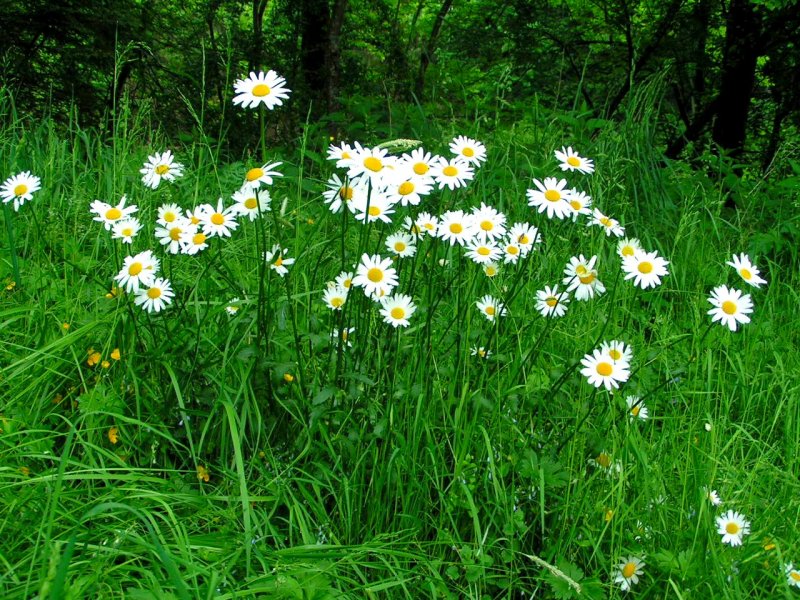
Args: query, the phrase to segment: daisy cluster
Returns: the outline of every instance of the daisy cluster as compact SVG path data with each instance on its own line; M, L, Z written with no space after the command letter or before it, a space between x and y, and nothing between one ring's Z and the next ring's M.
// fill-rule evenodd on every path
M750 322L749 314L753 311L754 306L751 296L735 288L730 288L725 285L714 287L707 301L712 304L712 309L708 310L713 322L719 322L733 331L737 330L739 324L745 324ZM733 267L742 279L748 284L757 288L767 284L766 280L761 277L759 269L754 265L748 255L742 253L738 255L734 254L731 261L726 262L726 265Z

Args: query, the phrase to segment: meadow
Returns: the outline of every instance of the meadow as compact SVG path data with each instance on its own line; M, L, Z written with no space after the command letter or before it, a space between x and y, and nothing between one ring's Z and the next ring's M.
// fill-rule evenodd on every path
M190 141L168 139L122 101L112 132L19 117L9 94L0 94L0 147L3 211L0 257L0 500L0 594L4 598L794 598L800 591L800 411L797 224L800 166L783 154L766 175L735 171L728 162L708 154L695 164L664 160L651 126L660 87L644 86L633 95L624 118L612 121L532 104L517 122L408 105L361 116L334 140L316 123L307 123L292 148L270 144L268 125L292 98L291 83L265 76L239 79L230 99L261 134L261 145L232 160L203 128L202 110Z

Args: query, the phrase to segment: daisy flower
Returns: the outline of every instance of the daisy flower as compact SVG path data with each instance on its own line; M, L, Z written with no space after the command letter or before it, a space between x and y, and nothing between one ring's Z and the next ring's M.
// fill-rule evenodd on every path
M189 220L190 224L194 226L199 226L201 221L200 219L202 211L200 207L194 207L196 208L186 210L185 215L186 219Z
M628 363L621 361L614 361L611 357L597 349L595 349L592 354L586 354L581 360L581 364L585 366L580 373L587 378L588 383L597 387L603 386L609 391L613 388L618 388L620 383L627 381L630 375Z
M541 236L536 227L526 223L516 223L508 230L508 238L518 244L522 250L523 256L527 256L528 253L535 248L535 246L541 242Z
M636 250L632 256L626 255L623 257L622 268L625 273L624 280L634 279L633 284L644 289L650 287L654 288L661 283L661 277L669 275L667 268L669 262L663 258L659 257L656 251L650 252L645 252L641 250Z
M633 354L631 346L627 345L623 342L618 340L611 340L613 341L601 343L600 351L604 354L608 355L613 361L628 363L632 360Z
M366 180L357 179L347 179L343 181L334 173L325 184L327 188L323 193L324 202L332 213L336 214L340 212L343 205L347 206L351 213L355 211L355 204L354 199L362 196L366 196L367 190Z
M125 206L127 198L124 194L119 202L115 207L100 200L95 200L90 206L90 210L96 215L93 220L104 224L106 231L110 231L114 223L129 217L134 213L138 211L138 207L135 205Z
M157 224L166 227L182 217L182 210L176 203L169 203L160 206L157 211Z
M348 177L353 178L363 175L367 178L375 185L380 185L385 177L392 172L397 162L396 158L389 155L387 150L383 148L373 148L361 147L358 145L355 155L347 173Z
M787 563L784 568L787 580L787 584L791 587L795 587L800 588L800 570L794 568L793 563Z
M439 218L426 212L420 212L414 222L414 224L419 228L420 232L425 232L432 236L436 236L439 224Z
M643 573L642 567L646 564L638 557L629 556L621 561L617 567L617 571L615 575L614 583L619 584L622 591L629 591L633 585L638 584L639 578Z
M162 278L157 278L150 284L145 286L138 290L134 301L137 306L141 305L143 309L149 312L159 312L164 308L171 303L174 296L169 280Z
M288 252L288 249L283 249L277 244L272 247L272 250L264 253L264 258L272 270L276 271L283 278L288 272L287 266L291 266L295 261L295 259L285 257L286 252Z
M199 210L200 226L204 234L209 237L219 236L224 237L231 237L231 231L235 230L238 226L236 219L238 212L235 207L224 208L223 198L219 198L216 208L210 204L200 205Z
M162 180L172 182L178 177L182 177L184 166L180 163L176 162L170 150L150 155L140 171L144 185L152 189L158 188Z
M554 151L556 159L561 162L560 167L563 171L578 171L586 174L590 174L594 172L593 161L582 157L570 147L566 148L562 147L561 151Z
M627 396L625 400L629 414L630 420L633 421L634 419L647 420L649 416L648 409L638 396Z
M567 304L571 301L568 292L558 292L558 286L556 285L551 288L547 285L544 290L536 291L537 298L536 309L545 317L561 317L567 312Z
M180 242L181 246L181 252L188 255L194 255L208 248L208 236L201 231L198 231L197 226L191 225L192 224L182 230Z
M507 312L505 306L496 299L490 295L486 295L476 302L477 309L491 322L495 321L496 317L505 316Z
M724 325L728 327L731 331L736 331L738 323L746 324L750 322L749 314L753 312L753 304L749 294L744 294L740 291L723 285L714 288L708 300L713 306L707 313L712 316L712 322L720 321Z
M599 295L605 292L605 288L601 281L597 278L597 272L594 267L598 256L593 256L587 261L582 254L577 257L572 257L564 272L563 284L567 286L567 292L574 292L576 299L584 301L594 297L595 294Z
M353 206L354 216L358 221L367 222L380 221L386 223L391 223L391 215L395 212L394 205L386 194L382 193L377 189L373 188L370 194L356 196L353 201Z
M341 286L347 290L351 288L354 275L352 272L342 271L334 280L335 285Z
M722 502L720 497L717 491L706 487L704 491L705 498L714 506L719 506Z
M271 210L271 195L267 189L259 190L246 187L235 192L232 197L235 203L232 209L239 215L244 216L248 216L250 221L254 221L260 213L266 212Z
M556 178L545 178L544 183L534 178L533 182L537 189L528 189L526 193L528 198L528 205L537 208L539 213L546 212L548 218L555 218L562 219L572 213L572 209L568 202L571 198L571 192L564 190L567 184L566 179L557 180Z
M481 166L482 163L486 161L486 148L482 143L464 136L457 136L449 145L450 150L457 158L477 167Z
M112 239L121 239L123 243L131 244L133 240L141 228L141 225L138 219L132 217L124 220L118 221L112 226Z
M423 196L429 195L433 188L431 183L413 178L401 178L399 182L392 183L387 187L386 194L391 203L400 203L402 207L410 205L415 206L421 202Z
M587 215L591 214L591 210L592 200L590 196L574 188L570 189L570 198L568 202L571 210L571 215L574 222L579 215Z
M282 173L272 170L282 165L281 161L262 165L261 167L256 167L249 169L245 175L245 180L243 184L243 188L257 189L262 185L273 185L273 177L283 177Z
M339 168L350 168L349 167L354 156L354 150L348 143L343 142L338 146L331 144L328 149L327 159L329 160L336 161L336 167Z
M474 346L470 348L470 356L477 356L480 358L485 359L490 357L492 353L491 350L486 349L484 346L480 346L476 347Z
M124 286L126 292L137 292L141 286L148 286L153 283L160 266L159 260L154 256L150 250L146 250L133 256L126 256L123 262L123 267L114 279L118 282L120 287Z
M745 519L744 515L729 509L726 513L716 518L717 531L722 537L722 543L737 546L742 545L743 537L750 533L750 522Z
M487 277L492 278L496 276L499 272L499 265L496 263L488 263L483 265L483 269L484 273Z
M609 477L622 471L622 463L618 460L613 460L610 454L605 449L599 453L595 459L588 459L587 463L601 470L605 475Z
M350 340L350 336L355 330L354 326L341 329L341 333L338 328L334 328L331 333L331 337L330 338L332 342L336 342L338 344L341 340L342 345L348 348L352 348L352 343Z
M623 259L627 256L634 256L635 253L642 250L640 242L637 238L624 238L617 243L617 254Z
M240 309L239 303L241 302L240 298L234 297L229 301L225 307L226 313L231 317L236 315Z
M475 225L473 214L465 214L462 210L446 211L441 217L438 225L437 236L451 245L458 244L463 246L476 235L477 229Z
M587 224L590 226L596 225L597 226L603 227L607 236L613 235L617 237L622 237L624 234L624 227L621 226L618 221L605 215L598 209L594 207L592 214L592 220Z
M482 202L480 207L472 210L478 238L484 241L491 241L498 240L504 236L506 232L505 224L506 220L506 216L498 211L494 208Z
M431 171L432 175L440 189L447 187L452 190L466 186L468 181L474 179L474 171L470 164L458 158L449 160L442 157L433 167Z
M341 310L347 299L348 291L346 288L338 285L334 285L327 288L323 293L323 300L330 310Z
M388 236L385 242L386 246L389 251L402 258L415 256L416 248L414 239L411 234L400 231Z
M288 97L290 90L285 87L286 80L270 69L267 73L261 72L256 73L251 71L248 78L235 81L234 86L235 95L233 101L234 105L240 105L244 108L255 108L263 103L267 109L272 110L283 103Z
M352 281L352 285L363 288L366 296L374 298L380 298L391 293L398 283L397 275L395 269L391 267L392 261L390 258L383 259L380 255L369 255L365 253L362 256L361 261L357 268L355 277Z
M379 312L384 317L384 321L396 328L400 326L405 327L409 326L408 318L415 312L416 308L410 296L401 294L395 294L395 295L383 298L380 301L382 307Z
M419 238L425 235L428 232L422 228L411 216L405 216L401 225L401 229L404 233L408 233L415 239Z
M503 261L506 264L516 264L521 256L523 256L522 248L515 242L506 240L502 247Z
M415 176L420 177L430 178L432 169L442 157L432 155L430 152L426 152L423 148L417 148L409 154L403 154L400 159L400 165L411 169Z
M3 203L13 202L15 212L27 201L32 200L33 193L41 189L41 182L40 178L31 174L30 171L25 171L9 177L0 188L0 197L2 197Z
M763 284L767 284L766 280L760 277L760 270L754 265L746 254L742 253L739 255L734 254L732 260L725 263L734 268L746 283L758 288Z
M490 241L482 241L474 239L466 244L466 256L476 263L481 265L489 263L493 263L498 261L502 255L502 251L497 245Z

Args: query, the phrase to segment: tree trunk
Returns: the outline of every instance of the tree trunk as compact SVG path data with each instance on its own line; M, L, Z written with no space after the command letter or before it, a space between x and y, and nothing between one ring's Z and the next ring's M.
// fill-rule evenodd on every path
M260 71L263 65L263 20L269 1L270 0L253 0L253 15L252 19L253 23L253 43L251 53L249 60L251 71Z
M315 102L316 107L320 105L320 101L326 101L327 89L326 56L329 52L331 16L328 0L302 0L301 5L300 23L301 35L300 61L303 79L309 99Z
M426 72L431 60L431 58L436 49L444 20L453 3L453 0L444 0L436 17L432 31L428 41L420 57L420 64L415 84L415 93L419 99L423 96Z
M340 42L347 6L347 0L336 0L331 16L329 36L325 60L327 73L326 100L326 107L328 114L339 109L339 95L341 84L341 49Z

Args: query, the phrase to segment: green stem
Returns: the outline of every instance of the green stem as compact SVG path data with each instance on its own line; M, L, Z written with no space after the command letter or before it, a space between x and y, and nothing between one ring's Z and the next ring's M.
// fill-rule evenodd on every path
M21 278L16 249L13 224L11 211L8 204L4 203L3 207L9 242L9 248L12 266L12 270L14 282L17 286L21 286Z

